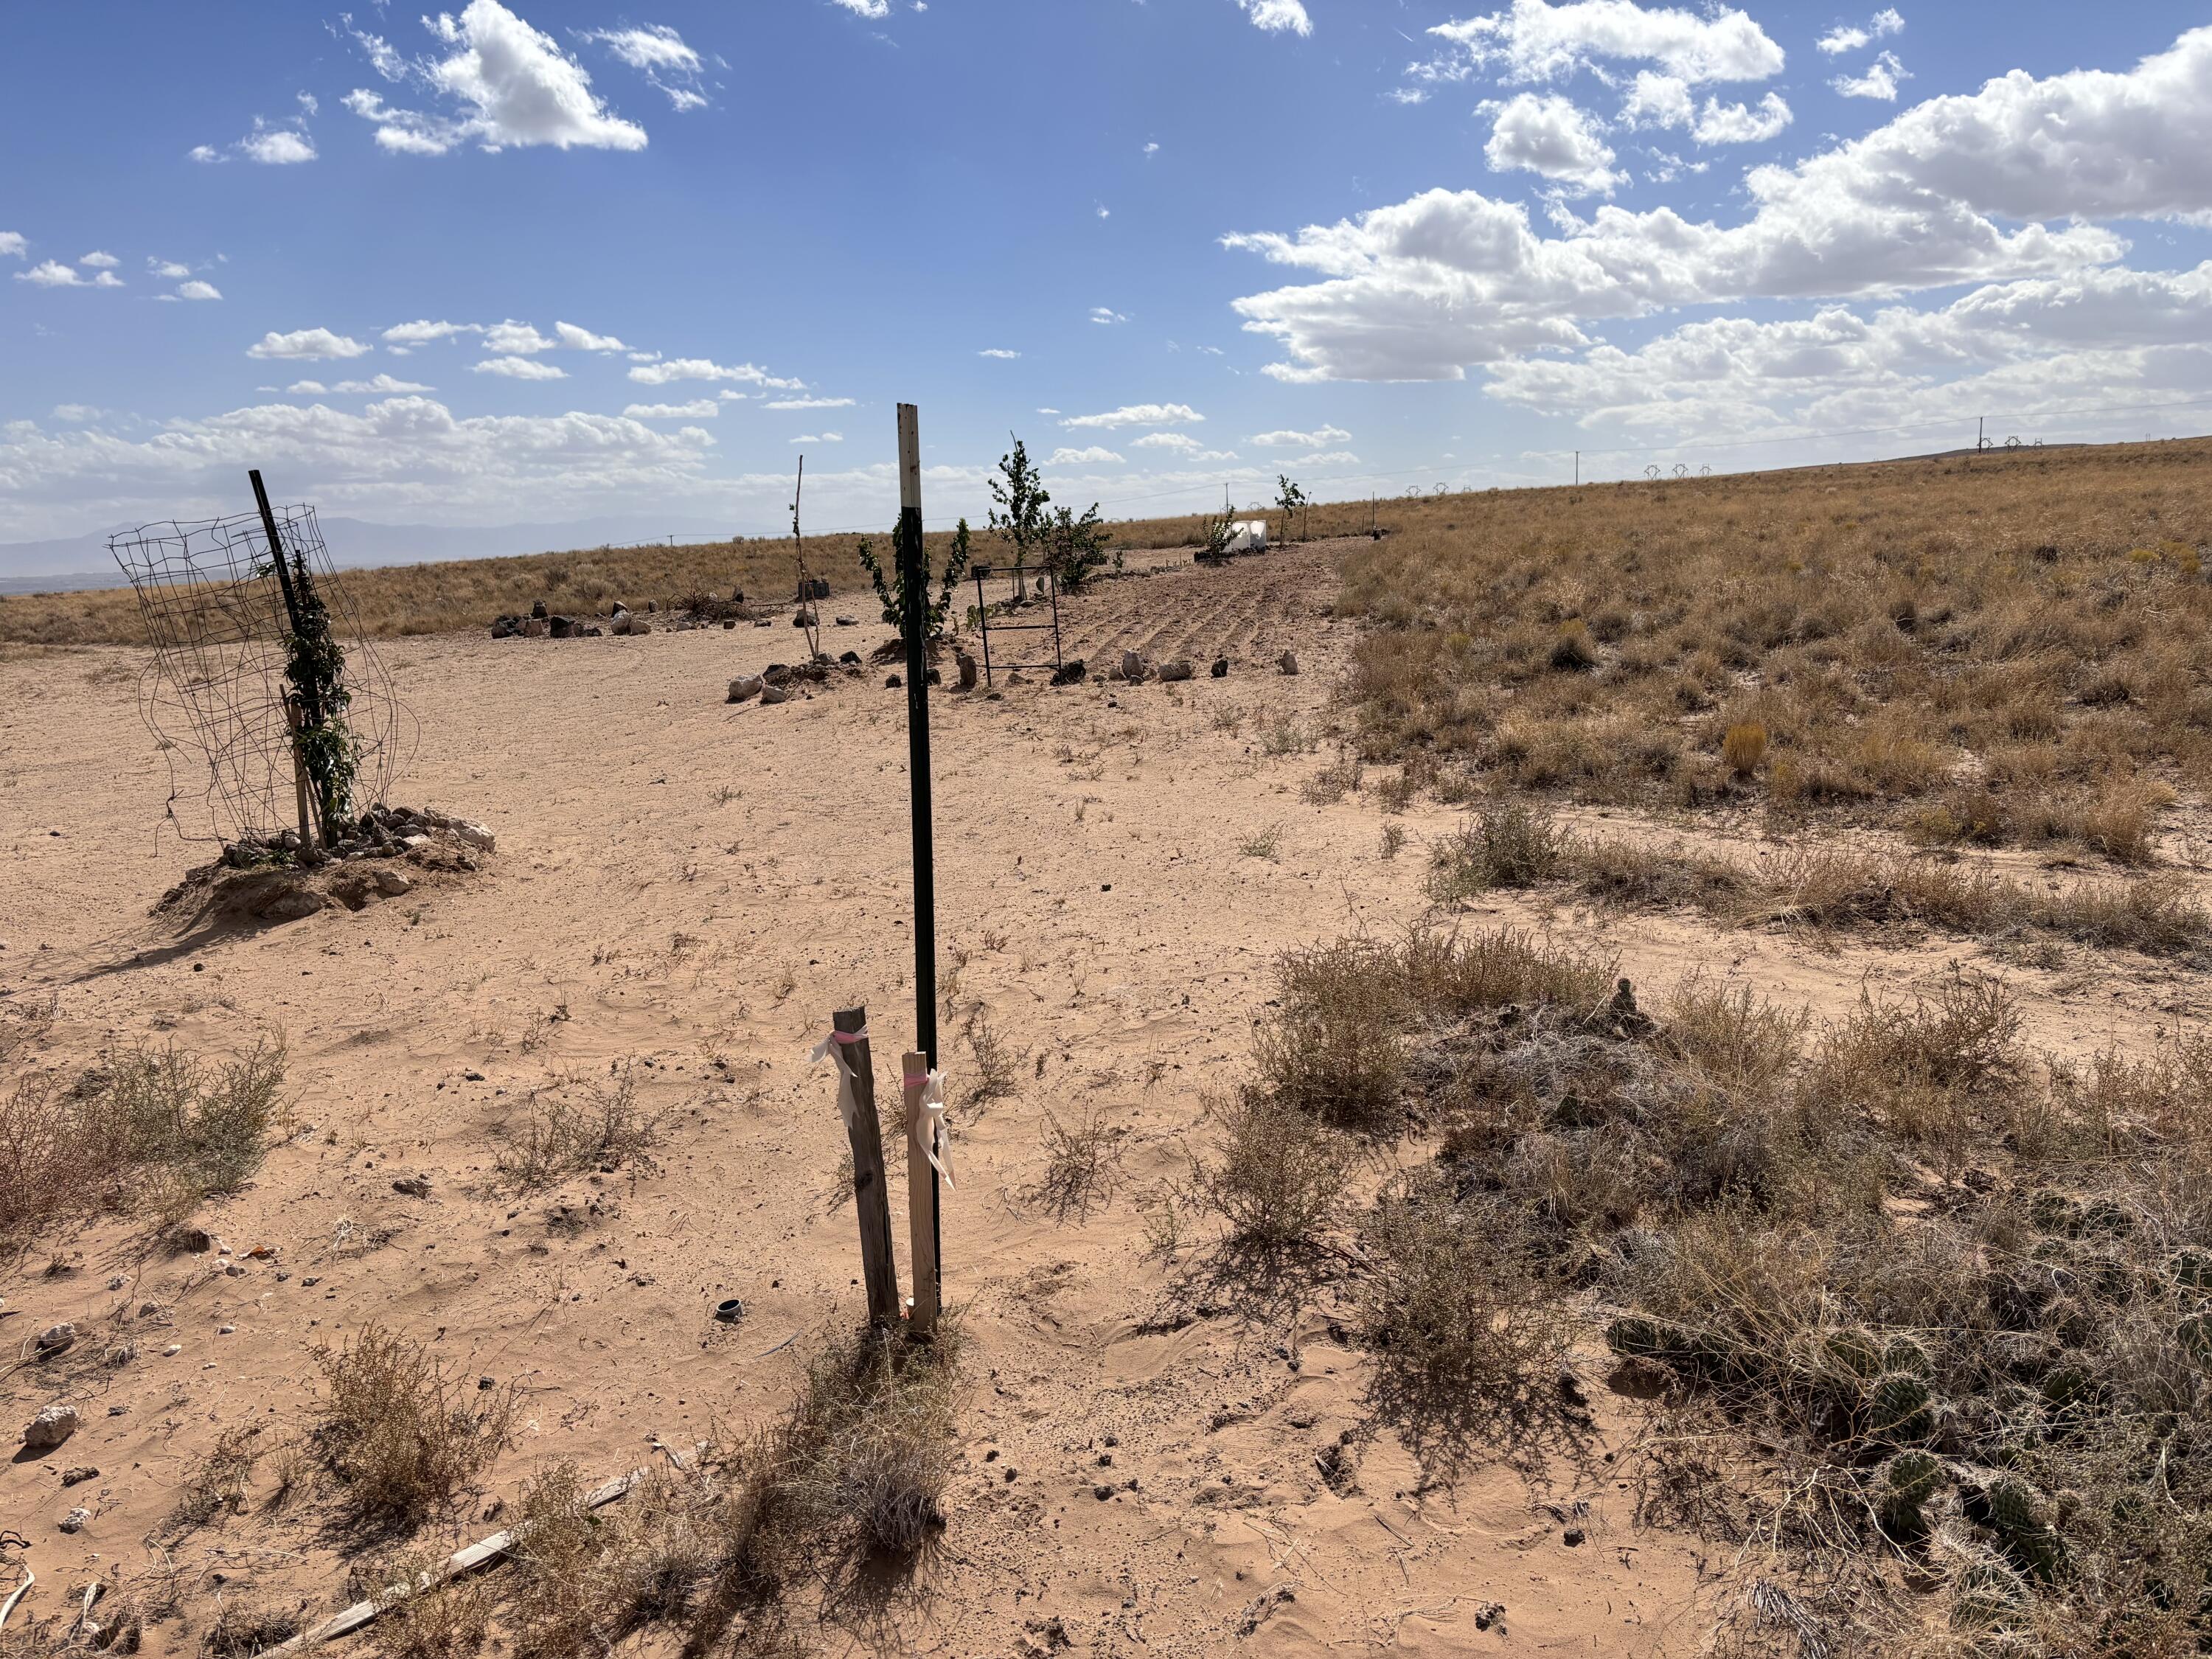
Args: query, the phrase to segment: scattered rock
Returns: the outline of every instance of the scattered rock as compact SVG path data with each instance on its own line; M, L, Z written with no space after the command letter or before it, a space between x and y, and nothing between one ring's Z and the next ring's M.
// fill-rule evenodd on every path
M840 665L856 668L861 660L858 653L849 649L839 653L837 659Z
M100 1473L96 1467L77 1466L65 1470L61 1476L61 1484L66 1488L97 1478Z
M1225 678L1228 674L1230 666L1228 659L1224 657L1218 657L1212 665L1210 672L1212 678Z
M979 677L979 665L975 659L965 650L956 647L956 663L957 672L957 688L963 690L973 690L977 684Z
M60 1530L67 1534L76 1534L93 1518L89 1509L80 1506L72 1509L64 1519L58 1523Z
M227 1335L235 1334L237 1327L233 1323L228 1323L219 1327L216 1334L221 1335Z
M430 1194L431 1184L427 1177L419 1174L396 1180L392 1183L392 1190L401 1194L426 1199Z
M726 702L732 704L741 703L761 695L765 686L764 679L759 675L739 676L729 682Z
M34 1453L48 1450L63 1444L80 1426L80 1415L75 1406L57 1402L42 1408L25 1427L21 1436L24 1450Z
M1158 678L1163 682L1176 682L1190 680L1194 676L1193 664L1187 659L1177 658L1164 663L1158 671Z
M1068 660L1054 672L1049 683L1056 687L1080 684L1086 678L1087 666L1084 659Z
M1562 1535L1562 1541L1567 1547L1577 1547L1585 1541L1586 1534L1584 1529L1579 1527L1570 1527L1565 1529Z
M412 884L407 877L396 870L386 868L375 871L373 878L378 891L385 896L397 896L404 895L411 890Z
M767 685L761 690L760 702L764 706L774 706L790 701L793 694L782 686Z
M165 1357L175 1357L182 1352L181 1345L177 1343L173 1343L167 1346L162 1351Z
M248 1270L241 1262L234 1261L226 1264L223 1270L225 1276L236 1278L246 1276Z
M894 672L887 675L884 683L886 689L900 689L902 685L902 679L900 674Z
M1144 657L1135 650L1125 650L1121 656L1120 678L1132 684L1140 683L1147 677L1148 666Z
M1295 653L1286 648L1278 659L1279 672L1286 676L1297 676L1299 672L1299 667Z
M450 820L443 826L465 844L487 853L495 852L496 845L495 834L486 827L467 821Z
M835 624L839 627L850 627L858 625L856 618L848 616L839 615L835 617Z
M77 1334L76 1327L72 1322L64 1322L47 1328L37 1335L34 1343L35 1351L41 1356L58 1353L73 1345Z

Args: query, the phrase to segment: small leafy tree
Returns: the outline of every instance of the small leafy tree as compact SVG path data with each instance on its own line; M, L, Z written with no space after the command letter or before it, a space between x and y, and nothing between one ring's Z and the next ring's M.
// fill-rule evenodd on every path
M1197 556L1201 560L1217 562L1227 556L1228 545L1238 532L1233 512L1225 507L1219 515L1207 514L1201 519L1199 532L1203 548Z
M1052 526L1047 511L1051 498L1043 486L1040 472L1029 459L1024 442L1015 436L1012 453L1001 458L997 475L988 481L994 505L990 510L987 526L1012 545L1015 567L1025 568L1032 561L1034 549L1042 551Z
M1094 502L1079 519L1066 507L1058 507L1046 528L1045 562L1060 588L1072 592L1079 590L1097 571L1110 564L1118 571L1123 561L1120 552L1109 553L1112 538Z
M959 520L942 571L935 599L929 600L927 562L924 555L921 588L915 602L924 605L924 637L933 637L941 631L954 589L969 566L972 554L971 532L964 517ZM883 606L882 619L904 633L908 602L904 567L894 552L892 573L888 578L869 538L862 538L856 550L858 560L868 574ZM895 526L890 538L894 550L898 544L898 531Z
M1302 489L1285 475L1279 475L1279 494L1276 503L1283 511L1285 518L1283 539L1287 543L1292 539L1292 514L1307 504L1307 498Z

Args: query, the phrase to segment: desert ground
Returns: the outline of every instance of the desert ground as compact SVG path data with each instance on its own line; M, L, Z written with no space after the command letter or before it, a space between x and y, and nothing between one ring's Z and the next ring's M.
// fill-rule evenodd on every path
M310 1626L362 1594L360 1540L332 1521L325 1492L272 1498L280 1446L304 1441L325 1384L314 1355L377 1324L520 1400L512 1439L467 1499L416 1534L441 1553L489 1534L526 1484L565 1461L592 1484L776 1416L799 1387L810 1346L862 1317L854 1211L830 1067L807 1061L836 1009L866 1005L884 1098L915 1029L903 694L874 669L775 707L723 702L725 683L790 653L793 629L741 627L629 638L488 641L477 631L382 641L380 649L421 730L393 798L479 822L497 837L475 869L424 870L409 893L272 925L198 924L155 907L209 853L162 827L172 771L139 719L135 647L19 650L0 665L0 1008L24 1034L19 1062L64 1079L143 1043L225 1058L281 1038L288 1055L280 1131L251 1183L194 1214L222 1250L172 1254L141 1213L47 1230L0 1274L9 1431L55 1401L82 1414L67 1442L0 1466L0 1509L38 1579L19 1611L60 1642L93 1583L110 1599L156 1584L178 1612L144 1625L145 1651L193 1652L240 1607ZM1212 1146L1210 1114L1252 1078L1255 1026L1281 996L1278 957L1346 934L1388 940L1424 920L1470 931L1507 926L1617 960L1645 1008L1688 978L1837 1021L1863 1004L1986 975L2011 988L2025 1048L2081 1064L2193 1025L2209 982L2188 958L2011 945L1916 925L1838 930L1600 902L1571 888L1498 886L1438 907L1430 854L1465 824L1466 803L1310 787L1357 739L1352 655L1366 624L1334 613L1346 538L1206 568L1174 550L1066 605L1066 653L1102 669L1127 649L1198 660L1194 679L933 694L937 899L954 1179L942 1209L945 1293L961 1336L955 1463L935 1543L897 1572L817 1586L792 1639L799 1651L936 1654L1702 1654L1762 1584L1802 1584L1805 1563L1782 1547L1638 1518L1648 1401L1614 1389L1603 1316L1584 1315L1547 1410L1440 1426L1392 1411L1357 1328L1358 1247L1270 1273L1224 1253L1216 1221L1184 1197ZM499 1160L535 1107L619 1089L660 1126L647 1155L520 1191ZM1754 861L1788 852L1790 834L1753 812L1565 802L1557 822L1575 832ZM267 1455L234 1504L184 1525L179 1495L225 1435L259 1426ZM1053 1201L1049 1129L1091 1121L1107 1163L1078 1205ZM2016 846L1992 866L2039 891L2084 876ZM2188 801L2163 831L2162 860L2195 892ZM1363 1191L1415 1164L1419 1133L1361 1164ZM33 1334L67 1321L81 1334L66 1352L36 1357ZM873 625L824 630L827 649L878 643ZM904 1262L902 1169L890 1194Z

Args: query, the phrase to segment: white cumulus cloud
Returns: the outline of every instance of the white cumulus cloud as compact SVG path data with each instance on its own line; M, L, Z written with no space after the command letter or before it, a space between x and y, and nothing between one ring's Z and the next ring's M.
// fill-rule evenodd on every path
M1018 351L1010 349L993 348L981 349L977 355L986 358L1003 360L1017 360L1021 355Z
M1255 447L1268 448L1285 448L1321 449L1349 441L1352 434L1340 428L1326 424L1311 431L1279 430L1252 435L1245 441Z
M1905 21L1894 8L1887 8L1874 15L1865 27L1839 24L1817 41L1818 49L1824 53L1833 56L1863 49L1875 39L1902 32Z
M1310 273L1313 279L1236 301L1249 330L1280 341L1289 358L1267 372L1288 380L1461 378L1466 367L1590 343L1584 325L1663 309L1748 300L1851 300L1946 287L2058 276L2119 261L2129 245L2109 222L2136 218L2212 218L2212 27L2194 29L2128 70L2077 70L2040 78L2016 70L1972 92L1928 100L1871 131L1790 166L1756 167L1744 179L1748 210L1731 223L1691 220L1667 207L1640 213L1609 207L1540 234L1525 207L1471 191L1436 190L1328 225L1224 238L1227 245Z
M1311 34L1311 22L1301 0L1237 0L1255 27L1266 32L1294 33L1303 37Z
M219 301L222 297L220 291L211 283L203 279L191 279L181 283L176 291L176 298L191 301Z
M485 359L472 365L471 372L520 380L543 381L566 378L566 372L555 364L538 362L532 358L520 356L502 356Z
M247 350L248 356L263 359L293 360L349 359L368 354L374 349L367 343L320 327L282 333L271 331Z
M1188 404L1152 403L1122 406L1103 413L1062 418L1060 425L1072 428L1113 429L1139 427L1165 427L1202 422L1206 417Z
M710 418L719 416L720 405L715 399L701 398L681 404L633 404L627 405L623 412L626 417L639 419Z
M645 129L613 113L592 89L589 74L554 40L496 0L471 0L458 17L443 12L422 22L449 54L409 61L377 37L356 34L378 72L390 81L415 86L447 100L446 111L395 108L373 90L358 88L343 100L355 115L374 124L376 143L398 154L440 155L471 142L487 150L538 145L636 150L647 147Z
M1545 81L1565 77L1606 61L1650 62L1686 82L1764 80L1781 72L1785 60L1782 50L1746 12L1723 6L1701 11L1639 5L1633 0L1574 0L1554 5L1544 0L1515 0L1510 9L1434 26L1429 32L1458 47L1474 68L1497 67L1510 81Z
M1609 193L1626 176L1613 169L1614 152L1604 140L1598 124L1567 98L1555 94L1540 95L1523 92L1500 105L1485 106L1494 113L1493 131L1484 151L1492 171L1530 170L1577 193Z
M1060 465L1122 464L1124 457L1102 446L1091 446L1082 448L1060 447L1054 449L1045 465Z
M81 256L77 262L80 265L96 269L112 269L119 265L121 261L112 254L100 251L95 251Z
M12 231L0 232L0 257L27 258L27 242L21 234Z
M628 370L628 379L643 385L663 385L683 380L723 380L754 385L764 389L797 391L805 390L803 381L775 377L750 362L727 367L703 358L672 358L641 364Z
M856 401L850 398L808 397L771 400L763 404L765 409L779 410L811 410L852 407Z
M556 320L554 331L558 343L563 349L598 352L627 351L623 343L613 337L595 334L577 325Z
M1832 88L1843 96L1893 102L1899 96L1900 81L1911 78L1894 53L1885 50L1860 76L1839 75L1830 82Z
M1127 320L1127 316L1104 306L1093 307L1089 313L1090 320L1096 324L1109 325L1124 323Z

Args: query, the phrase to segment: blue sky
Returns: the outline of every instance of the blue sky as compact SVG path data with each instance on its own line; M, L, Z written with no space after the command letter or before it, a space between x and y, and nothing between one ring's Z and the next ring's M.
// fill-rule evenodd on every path
M1586 477L1907 453L1970 439L1975 414L2027 437L2166 435L2212 426L2212 30L2179 4L1967 6L1669 8L1625 0L1507 0L1497 6L1309 0L755 0L612 5L477 0L464 10L103 3L8 9L0 47L0 544L236 508L246 465L330 513L391 523L632 520L640 537L677 526L775 531L803 450L815 526L874 527L893 515L893 403L921 404L931 520L981 514L984 473L1017 430L1045 458L1058 497L1123 517L1266 496L1281 471L1324 497L1565 478L1579 447Z

